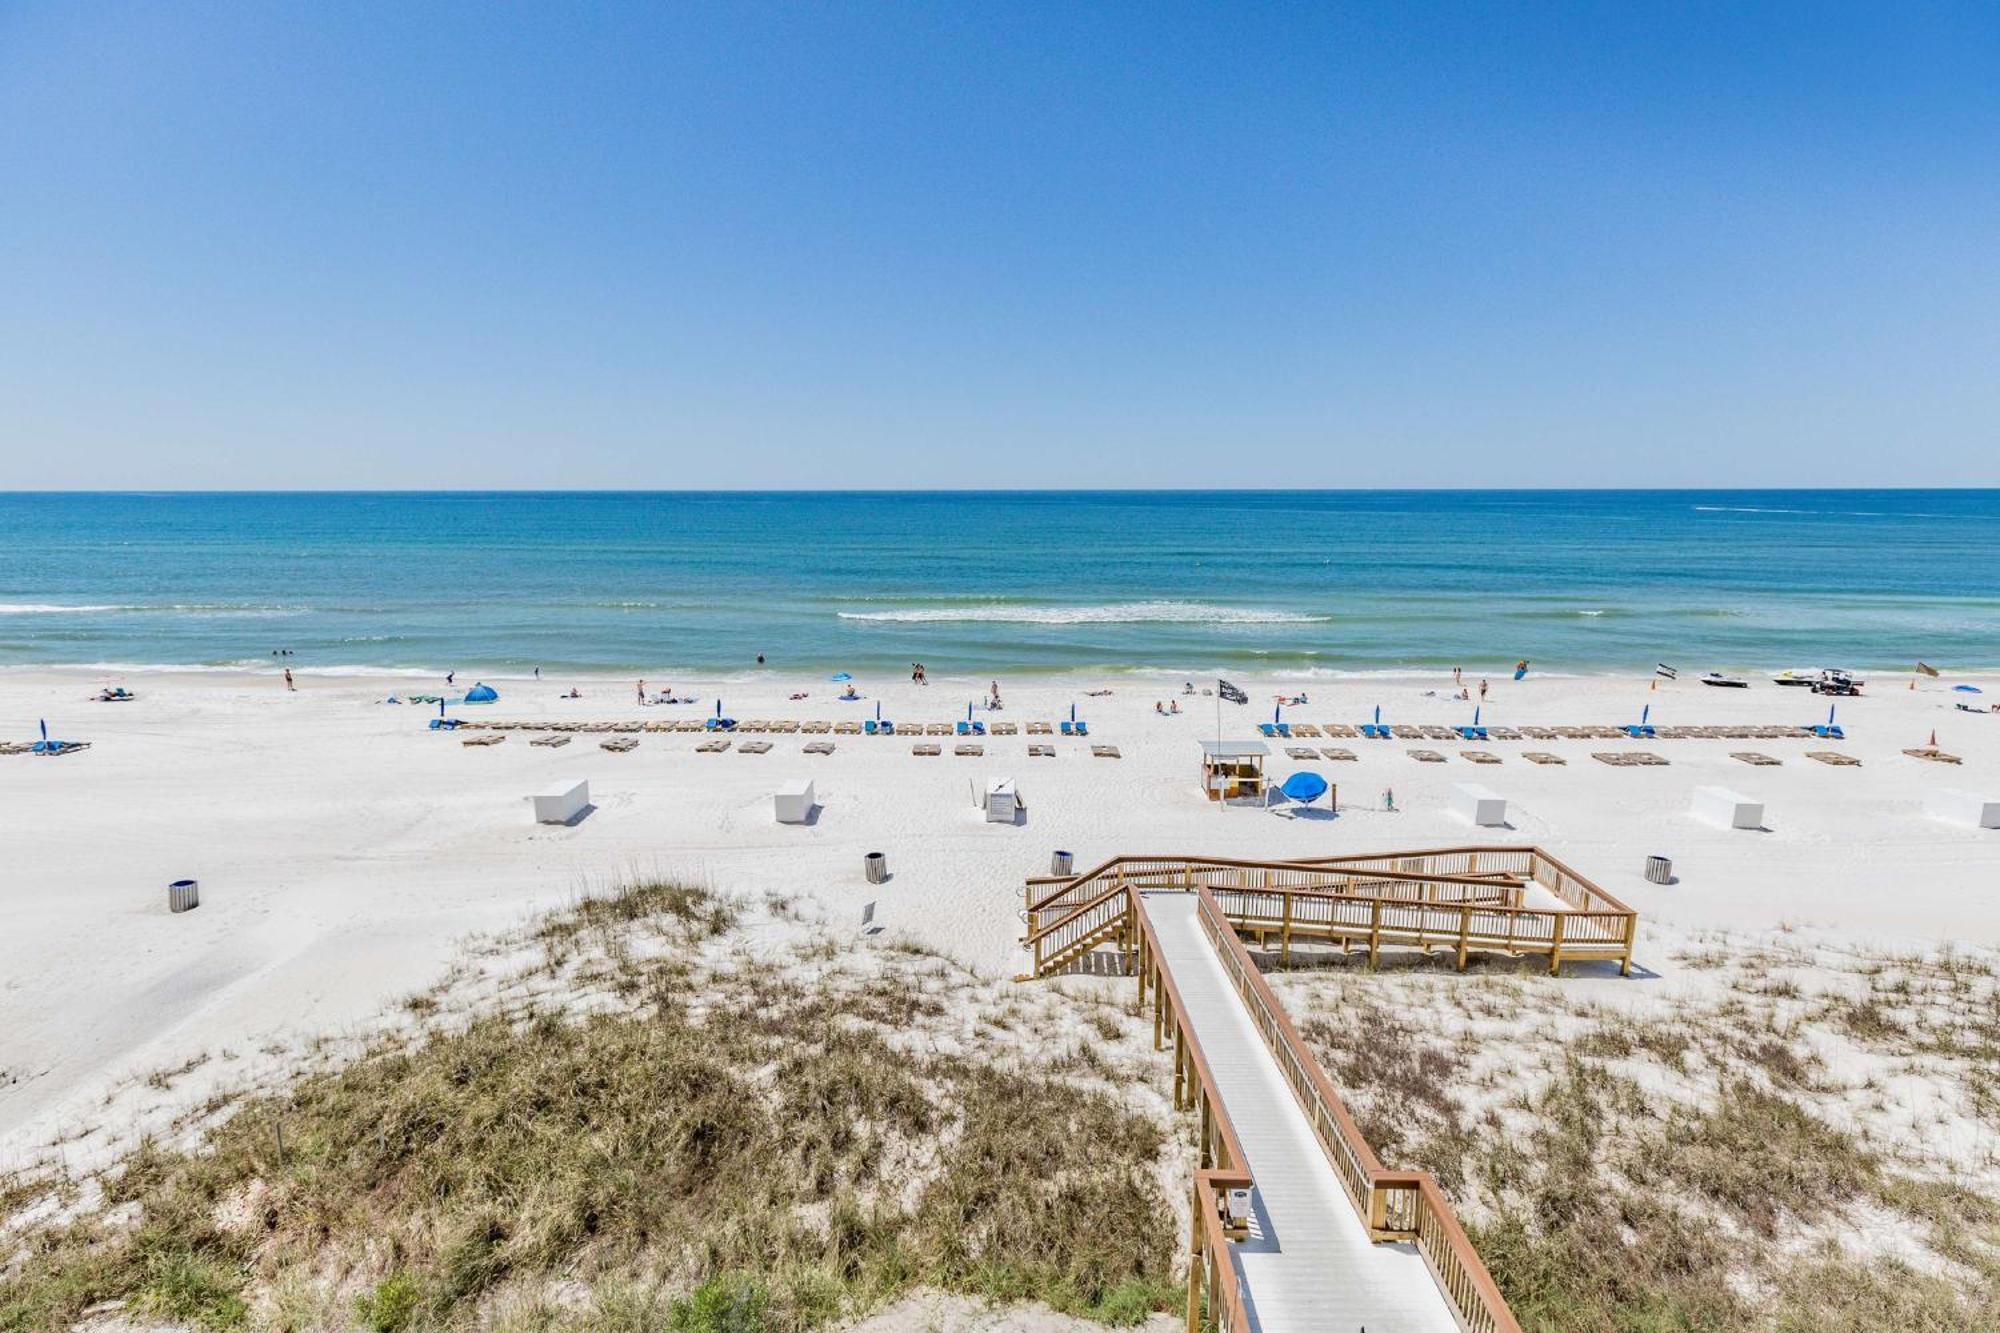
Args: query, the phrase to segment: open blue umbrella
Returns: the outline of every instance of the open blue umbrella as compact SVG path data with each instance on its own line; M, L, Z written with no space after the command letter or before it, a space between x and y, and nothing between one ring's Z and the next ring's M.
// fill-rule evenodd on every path
M844 671L831 675L830 680L834 682L846 682L852 680L851 674Z
M1304 804L1312 802L1327 792L1329 785L1324 777L1312 771L1301 771L1293 774L1285 780L1280 789L1289 799Z
M1976 694L1982 693L1982 690L1978 687L1967 684L1960 684L1952 687L1954 691L1963 693Z

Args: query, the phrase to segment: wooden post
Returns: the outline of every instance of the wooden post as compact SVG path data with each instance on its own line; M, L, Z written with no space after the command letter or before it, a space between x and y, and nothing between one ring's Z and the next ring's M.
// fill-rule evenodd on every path
M1624 951L1621 963L1621 976L1629 977L1636 934L1636 913L1631 913L1626 916L1625 929Z
M1380 937L1380 920L1382 900L1376 899L1371 902L1371 918L1369 944L1369 959L1371 970L1375 968L1379 957Z
M1554 916L1550 961L1550 974L1555 976L1559 973L1566 914L1558 912Z
M1185 1048L1185 1037L1177 1021L1174 1025L1175 1051L1174 1092L1174 1109L1179 1110L1185 1108L1184 1092L1186 1083L1185 1070L1186 1059Z
M1464 971L1467 965L1468 940L1470 924L1471 910L1469 906L1461 905L1460 912L1461 918L1456 961L1458 971Z
M1189 1261L1186 1333L1201 1333L1201 1277L1203 1261L1200 1188L1198 1183L1191 1188L1190 1208L1191 1238Z
M1294 895L1287 893L1283 899L1282 960L1284 967L1289 968L1289 950L1292 934Z

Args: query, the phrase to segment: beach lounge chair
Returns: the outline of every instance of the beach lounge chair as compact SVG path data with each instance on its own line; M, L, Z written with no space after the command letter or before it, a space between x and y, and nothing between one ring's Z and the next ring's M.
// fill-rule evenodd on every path
M1060 735L1067 737L1075 735L1074 723L1066 720L1060 723Z
M1294 759L1309 760L1318 758L1317 751L1313 747L1289 746L1284 748L1287 756Z
M1860 766L1861 762L1858 758L1838 752L1822 751L1806 752L1805 758L1831 766Z
M570 735L556 734L535 737L530 743L533 746L552 748L557 748L568 745L573 739Z
M995 736L1013 736L1019 733L1019 725L1011 722L995 722L991 728L991 733Z
M824 720L812 720L800 723L800 730L806 734L824 735L830 731L832 724Z
M1469 741L1475 740L1484 741L1489 739L1489 733L1487 728L1483 726L1464 725L1456 728L1458 739Z
M1407 752L1415 760L1426 763L1446 763L1446 756L1436 751L1425 749L1413 749Z
M831 755L835 749L834 743L829 741L814 741L806 744L803 748L804 753L810 755Z
M879 733L881 729L879 723L872 719L868 719L862 725L862 729L866 735L875 735Z
M1844 739L1844 731L1839 725L1825 724L1819 724L1809 727L1811 735L1818 739Z
M1122 757L1118 747L1106 744L1099 744L1091 746L1093 757L1117 759Z
M461 724L459 719L438 717L430 719L428 725L429 730L456 730Z
M463 746L484 748L500 744L508 738L504 734L494 733L484 733L465 737L461 742Z
M32 742L31 750L33 754L54 757L77 753L90 748L90 743L51 739Z
M1319 754L1327 760L1339 762L1350 761L1357 761L1357 755L1352 751L1344 748L1322 747Z
M935 743L917 743L912 746L912 755L926 757L934 757L941 754L941 746Z
M1293 724L1292 730L1294 735L1301 738L1316 739L1322 735L1321 729L1317 725L1308 723Z
M1551 766L1565 766L1567 761L1560 756L1549 752L1531 751L1523 753L1523 758L1538 765Z
M951 736L956 729L956 734L966 734L969 730L969 723L961 722L955 724L947 722L926 724L922 729L924 734L939 736Z
M1053 735L1053 726L1046 722L1030 722L1026 724L1027 734L1032 736L1037 735Z
M1386 739L1388 734L1387 728L1373 723L1359 725L1358 731L1361 737L1369 739Z
M1657 728L1650 725L1632 724L1623 728L1624 735L1632 739L1656 738Z
M1289 739L1292 735L1292 730L1290 724L1282 722L1276 723L1276 732L1279 737Z
M1089 735L1087 721L1078 720L1074 725L1073 734L1081 738Z
M983 745L976 743L965 743L954 746L954 754L958 756L969 757L983 756L984 750Z
M971 725L973 735L982 737L987 734L987 730L986 726L982 721L974 720Z
M619 736L600 741L600 748L613 753L626 753L636 748L639 743L636 739L628 736Z
M854 721L842 721L835 724L833 728L833 734L840 735L857 735L862 734L863 730L861 723Z
M1277 729L1275 724L1266 722L1257 724L1259 732L1266 738L1274 738L1277 734Z
M1731 752L1730 758L1754 766L1779 766L1782 761L1774 757L1759 752L1749 751Z
M1358 738L1361 733L1357 727L1347 724L1325 724L1323 730L1326 737L1334 739L1349 739Z
M746 742L739 747L738 752L742 754L763 754L769 752L772 748L772 743L767 741L759 740Z
M1518 729L1494 726L1487 729L1490 733L1492 739L1506 741L1517 741L1522 739L1522 734Z
M1028 747L1028 753L1030 757L1055 757L1055 746L1046 744L1031 743Z
M718 754L725 752L731 748L733 743L730 739L718 738L702 742L696 746L696 753Z
M1958 765L1962 763L1962 758L1945 752L1935 747L1927 747L1906 748L1901 752L1908 756L1928 761Z
M1490 752L1475 750L1461 751L1461 757L1474 764L1495 765L1502 763L1500 757Z

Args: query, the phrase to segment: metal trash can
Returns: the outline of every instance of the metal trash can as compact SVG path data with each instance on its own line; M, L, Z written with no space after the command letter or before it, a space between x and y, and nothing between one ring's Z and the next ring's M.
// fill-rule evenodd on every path
M1645 877L1648 881L1658 884L1671 884L1673 879L1671 859L1660 855L1649 855L1646 862Z
M1062 850L1057 850L1052 853L1050 871L1051 875L1060 876L1068 876L1072 874L1074 861L1073 855L1070 851Z
M194 909L199 905L198 890L198 881L193 879L185 879L172 882L169 886L169 907L171 913L179 913Z
M888 874L885 854L880 852L870 852L864 856L864 867L868 882L878 884L886 881Z

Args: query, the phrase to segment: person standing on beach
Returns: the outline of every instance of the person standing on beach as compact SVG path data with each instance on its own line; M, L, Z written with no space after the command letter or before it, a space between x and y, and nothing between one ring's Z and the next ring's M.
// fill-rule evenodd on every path
M639 703L643 705L646 701L645 683L643 679L639 679L636 685L637 699Z
M285 667L283 671L283 676L284 682L288 691L295 691L295 686L292 672L289 667Z
M538 664L534 669L534 679L538 681L541 678Z
M446 678L447 686L453 686L455 679L455 670L453 671L448 671Z
M1482 678L1479 683L1479 696L1482 702L1487 695L1489 686L1487 680Z
M1462 667L1455 666L1453 670L1454 686L1462 686Z

